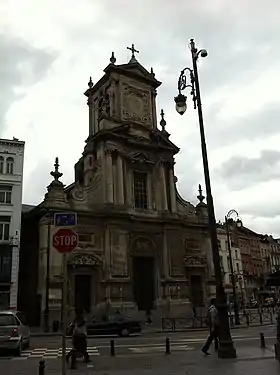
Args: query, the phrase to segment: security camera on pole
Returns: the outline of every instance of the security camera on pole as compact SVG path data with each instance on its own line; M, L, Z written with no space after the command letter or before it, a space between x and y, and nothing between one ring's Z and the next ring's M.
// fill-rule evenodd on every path
M59 252L63 254L63 279L62 302L62 325L63 329L62 338L62 375L66 375L66 340L67 318L67 254L73 251L78 245L78 235L73 229L77 223L77 217L75 213L56 213L54 216L54 222L57 229L53 236L53 247Z

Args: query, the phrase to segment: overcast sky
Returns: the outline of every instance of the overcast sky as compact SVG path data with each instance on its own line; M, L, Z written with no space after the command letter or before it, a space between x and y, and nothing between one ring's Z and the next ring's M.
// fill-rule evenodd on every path
M238 211L245 225L256 231L280 236L280 126L280 48L280 0L240 0L144 0L140 1L118 0L1 0L0 9L0 137L5 138L17 137L26 141L26 152L24 172L24 203L36 204L41 201L51 180L49 173L53 166L55 157L59 155L64 184L72 183L74 175L74 164L81 155L88 132L88 111L84 94L90 75L95 83L101 77L113 50L119 64L128 62L130 55L126 48L133 43L140 52L136 59L149 70L152 65L158 80L163 82L157 93L157 113L162 107L166 113L167 129L171 134L171 139L181 150L176 160L176 172L179 191L184 199L196 204L197 185L204 182L197 115L190 104L187 113L181 117L175 111L173 98L177 93L177 80L181 69L191 64L188 42L190 38L195 38L198 48L208 49L208 57L199 61L199 71L212 184L217 220L222 218L232 207Z

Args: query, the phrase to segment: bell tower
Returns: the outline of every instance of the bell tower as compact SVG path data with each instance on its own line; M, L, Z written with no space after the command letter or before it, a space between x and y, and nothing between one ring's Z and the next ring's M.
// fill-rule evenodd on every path
M88 99L89 115L89 138L100 131L115 128L127 123L135 123L144 125L152 129L156 129L156 105L155 101L156 95L156 89L162 84L155 77L152 68L150 73L136 60L135 53L139 53L132 43L132 47L127 47L132 53L131 58L127 64L116 65L116 59L113 51L110 59L110 63L104 70L105 74L97 83L93 84L91 77L85 95Z
M80 183L89 203L95 204L116 206L113 208L135 213L140 212L154 215L158 212L168 211L173 213L177 211L176 192L174 173L174 155L180 150L169 140L169 134L166 130L166 124L163 111L161 111L160 131L157 124L156 105L157 88L162 84L155 77L153 69L149 72L137 61L136 54L140 52L133 45L126 48L131 51L131 57L128 63L117 65L115 54L112 53L109 64L104 70L104 74L99 81L94 84L91 77L88 83L88 88L85 93L89 110L89 133L82 157L76 165L75 170L76 180Z

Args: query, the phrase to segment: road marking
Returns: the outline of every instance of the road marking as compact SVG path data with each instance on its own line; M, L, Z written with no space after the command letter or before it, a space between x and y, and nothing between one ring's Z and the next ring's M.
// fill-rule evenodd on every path
M141 353L160 352L165 352L165 346L150 346L145 347L133 347L129 348L130 350L131 351L135 353ZM191 351L195 349L196 348L186 346L173 346L171 347L171 351Z
M62 348L53 349L43 348L36 348L32 350L23 350L20 357L8 357L4 359L8 360L12 360L17 361L33 359L57 359L61 357L62 357ZM100 355L99 351L97 347L88 347L87 349L89 356L98 356ZM71 350L73 348L66 348L67 352Z

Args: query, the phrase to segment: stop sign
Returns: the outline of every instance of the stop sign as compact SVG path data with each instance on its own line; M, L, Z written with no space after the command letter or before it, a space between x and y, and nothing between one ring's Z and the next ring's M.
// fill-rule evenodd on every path
M53 245L56 250L61 253L67 253L71 252L77 247L78 243L78 235L74 230L65 228L60 228L53 236Z

